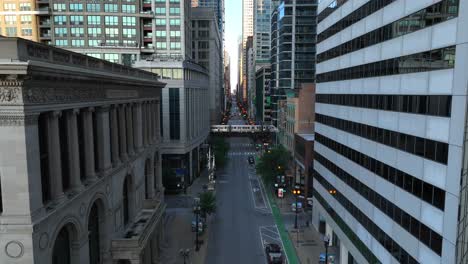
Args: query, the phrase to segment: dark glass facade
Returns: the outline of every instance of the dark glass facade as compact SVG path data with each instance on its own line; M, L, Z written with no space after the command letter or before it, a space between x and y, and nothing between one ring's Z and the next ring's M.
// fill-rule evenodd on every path
M179 140L180 138L180 100L179 89L177 88L169 88L169 105L170 127L170 139L173 140Z
M317 63L332 59L376 44L414 32L449 20L458 16L458 0L445 0L421 10L401 19L360 36L317 55ZM318 42L337 33L350 25L348 20L339 20L341 21L318 35ZM356 22L362 19L366 13L358 12L359 9L349 15L352 16L356 11L358 15L362 15L350 20ZM365 6L369 5L369 11L375 12L372 3L376 1L372 1L361 8L368 8ZM383 0L382 4L389 2L393 2L394 0Z
M411 194L421 199L443 211L445 208L445 191L429 183L423 181L415 177L382 162L346 146L316 132L315 137L316 141L324 146L356 163L385 180L397 186Z
M326 168L373 205L416 238L421 241L439 255L441 254L442 248L442 236L415 218L410 215L393 203L385 198L351 175L321 155L316 153L315 159Z
M346 80L375 77L390 75L423 72L435 70L450 69L454 67L455 59L455 47L453 46L443 48L409 55L356 66L323 73L317 75L317 83L325 82Z

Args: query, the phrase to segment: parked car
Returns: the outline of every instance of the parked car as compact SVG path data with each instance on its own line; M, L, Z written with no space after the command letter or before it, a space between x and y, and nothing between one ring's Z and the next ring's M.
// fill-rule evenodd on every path
M253 156L249 156L248 159L249 164L252 165L255 163L254 157Z
M278 244L270 243L265 245L265 250L267 261L268 264L283 264L284 260L284 258L281 248Z

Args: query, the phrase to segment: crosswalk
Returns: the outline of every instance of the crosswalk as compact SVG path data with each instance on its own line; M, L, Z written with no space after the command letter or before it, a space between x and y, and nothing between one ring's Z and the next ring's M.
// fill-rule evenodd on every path
M257 154L256 152L247 152L243 151L241 152L228 152L228 156L249 156Z
M232 143L231 146L234 147L239 147L243 146L245 147L249 147L254 146L250 143Z

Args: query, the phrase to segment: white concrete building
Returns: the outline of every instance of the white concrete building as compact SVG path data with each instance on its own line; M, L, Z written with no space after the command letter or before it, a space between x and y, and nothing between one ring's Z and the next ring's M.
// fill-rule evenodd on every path
M151 264L158 263L159 249L163 232L162 221L165 209L161 170L159 123L159 108L161 93L164 83L159 82L156 75L64 50L20 39L0 38L0 252L0 263L17 264L85 264L112 263Z
M162 144L161 148L163 163L163 171L167 171L166 168L171 170L177 174L178 182L188 185L197 177L201 171L201 163L204 157L200 147L207 140L210 130L209 99L210 101L209 88L206 84L209 82L209 76L206 69L194 63L186 61L141 61L136 63L135 67L156 73L161 76L162 80L167 83L166 88L162 93L162 113L161 120L162 128L161 132L162 140ZM174 183L172 178L170 179L163 175L164 185Z
M424 1L404 0L382 1L350 0L341 1L321 0L318 9L317 43L317 90L314 157L314 194L313 225L331 237L330 244L339 244L340 263L431 263L450 264L456 262L456 247L459 246L459 263L466 263L466 223L457 231L459 214L462 162L466 139L467 87L468 77L466 71L468 59L468 0L444 0Z

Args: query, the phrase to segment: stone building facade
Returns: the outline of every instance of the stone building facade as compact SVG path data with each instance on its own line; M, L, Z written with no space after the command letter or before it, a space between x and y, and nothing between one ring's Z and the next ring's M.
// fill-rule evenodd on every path
M162 221L165 209L161 173L159 115L161 91L164 86L154 74L21 39L0 38L0 251L0 263L23 264L83 264L112 263L151 264L158 263L159 246L163 234Z

